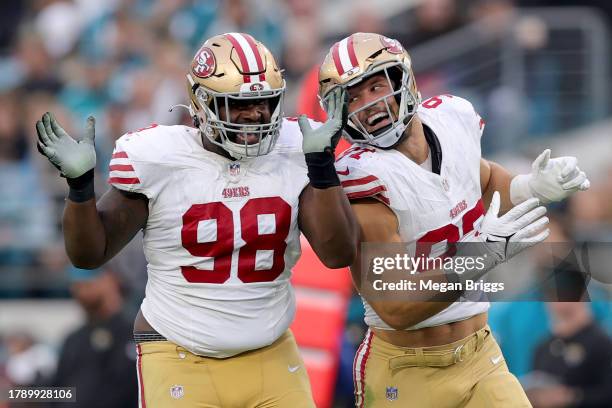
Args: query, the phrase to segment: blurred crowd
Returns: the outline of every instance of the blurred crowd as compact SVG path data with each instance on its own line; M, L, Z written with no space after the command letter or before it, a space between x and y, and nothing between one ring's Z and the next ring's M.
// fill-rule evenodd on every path
M106 352L128 341L118 334L137 309L144 292L146 266L138 237L107 267L112 275L104 287L119 294L117 301L101 319L88 312L86 296L79 292L63 249L60 220L66 191L65 181L36 153L34 123L45 111L52 111L70 134L79 135L88 114L96 115L97 194L106 191L107 165L116 139L126 132L152 124L191 124L186 111L171 106L186 102L185 75L189 60L206 37L230 31L248 32L268 46L284 69L287 82L286 114L307 113L322 120L316 97L316 67L332 42L354 31L378 32L398 38L413 54L417 80L424 98L440 93L456 93L473 101L487 123L483 148L487 154L506 153L520 157L523 172L536 151L521 148L525 142L610 117L610 103L595 113L580 83L593 67L577 62L587 43L577 39L571 50L555 48L555 44L568 44L568 36L556 37L537 20L522 20L516 33L519 54L502 54L515 46L506 42L507 29L523 6L591 6L606 28L611 27L612 3L606 1L522 0L426 0L387 16L384 1L341 2L342 10L330 0L108 0L9 0L0 3L0 246L0 299L76 297L87 312L89 322L66 340L97 348L103 361ZM0 333L0 383L35 384L57 382L69 356L38 343L30 332ZM560 221L572 239L612 239L612 176L612 166L593 179L593 187L556 210ZM363 331L361 307L357 297L350 308L339 382L340 394L349 395L352 352ZM472 45L471 37L488 39L487 46L466 48L468 52L455 59L451 49L439 48L431 59L427 45L439 41L447 48L456 32L462 32L463 44ZM521 79L525 92L513 86L512 65L507 61L520 55L529 74ZM515 366L526 374L534 365L559 371L547 360L530 361ZM563 309L538 309L539 315L563 315ZM545 341L546 335L563 336L544 324L540 341ZM605 86L612 90L610 72L605 72ZM610 321L602 323L602 333L612 328ZM553 55L569 55L568 59L556 60ZM107 372L112 377L120 364ZM531 341L530 350L534 351L538 342ZM131 362L128 352L120 355ZM584 323L570 335L589 325ZM504 308L502 316L512 314Z

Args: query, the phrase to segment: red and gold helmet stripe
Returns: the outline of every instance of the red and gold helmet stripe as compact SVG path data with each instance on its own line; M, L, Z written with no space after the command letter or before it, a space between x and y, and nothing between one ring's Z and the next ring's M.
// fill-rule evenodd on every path
M337 71L340 76L358 66L359 64L355 52L353 41L353 37L352 35L334 44L332 48L332 56Z
M263 62L261 56L253 38L249 34L235 33L228 33L224 35L232 44L238 55L241 64L244 81L245 83L265 81L265 71Z

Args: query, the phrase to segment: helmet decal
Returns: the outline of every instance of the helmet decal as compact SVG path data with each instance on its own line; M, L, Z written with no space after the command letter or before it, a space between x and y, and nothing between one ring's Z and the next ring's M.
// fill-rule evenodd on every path
M386 49L389 52L393 54L401 54L405 51L404 50L401 44L397 40L389 38L385 36L381 36L380 38L383 45Z
M197 53L195 57L192 62L192 70L197 77L202 78L207 78L211 76L215 71L216 67L216 60L213 52L209 47L203 46Z
M258 82L250 85L249 90L253 92L255 92L263 90L264 88L263 84L262 84Z

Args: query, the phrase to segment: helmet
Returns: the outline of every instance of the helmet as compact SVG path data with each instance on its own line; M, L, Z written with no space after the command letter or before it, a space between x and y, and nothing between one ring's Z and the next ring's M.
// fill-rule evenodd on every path
M209 38L197 52L191 64L187 79L187 84L190 101L189 109L195 124L211 142L223 148L234 158L241 159L264 155L271 151L279 134L282 118L283 99L285 90L285 82L273 56L267 48L248 34L236 33L227 33ZM230 106L237 101L266 100L269 104L271 115L269 123L255 124L235 123L230 120ZM257 142L248 144L247 135L257 134ZM225 109L225 119L221 120L220 111ZM236 142L242 134L244 142Z
M389 83L392 92L350 113L348 117L348 122L343 131L345 138L352 143L364 143L383 148L391 148L399 142L416 111L420 102L420 94L417 89L409 55L397 40L391 39L379 34L371 33L355 33L333 45L320 68L319 75L319 96L323 106L326 107L333 90L338 86L348 88L376 74L383 74ZM391 120L390 125L369 133L358 118L358 114L383 100ZM388 101L388 97L394 97L398 103L399 111L392 114Z

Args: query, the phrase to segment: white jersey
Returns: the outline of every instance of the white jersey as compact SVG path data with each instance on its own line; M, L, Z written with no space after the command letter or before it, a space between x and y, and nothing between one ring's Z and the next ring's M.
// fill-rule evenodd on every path
M308 182L305 160L301 151L302 137L296 122L284 119L275 149L267 155L243 161L233 161L204 149L197 129L185 126L153 126L125 135L118 140L110 164L110 184L118 189L147 195L149 212L143 238L144 253L148 262L148 281L141 309L144 316L154 329L171 341L184 347L194 354L223 358L271 344L287 330L294 317L295 299L289 280L292 268L300 256L300 234L297 221L299 195Z
M468 101L455 96L445 95L427 100L419 107L417 113L420 120L434 132L438 139L442 153L440 175L425 169L395 149L385 150L369 146L356 146L348 150L335 164L348 199L373 197L389 206L396 216L399 224L399 234L411 253L438 256L446 251L448 242L454 242L472 231L481 221L484 213L481 199L480 174L480 143L484 122ZM488 310L489 305L487 301L473 302L461 299L442 311L410 328L411 330L444 324L465 319ZM364 298L366 323L373 328L392 329L376 313ZM474 294L470 294L470 299L474 299Z

